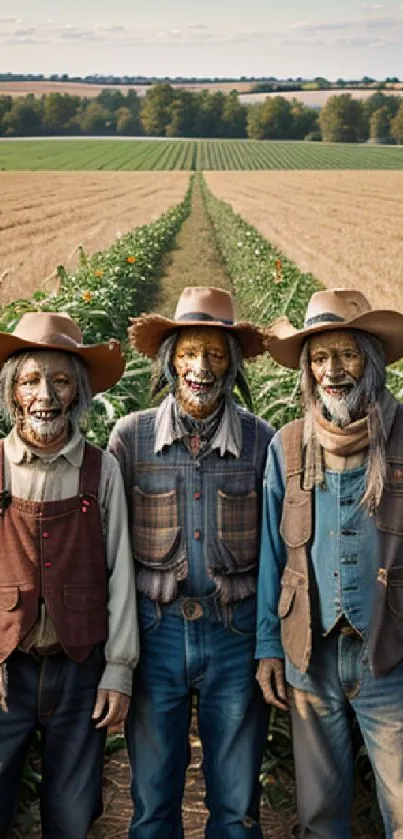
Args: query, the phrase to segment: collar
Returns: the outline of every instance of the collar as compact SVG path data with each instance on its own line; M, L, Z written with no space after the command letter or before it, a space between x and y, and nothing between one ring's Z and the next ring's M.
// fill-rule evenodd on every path
M242 445L242 437L241 422L236 404L233 399L226 399L224 411L218 428L211 442L209 450L219 449L221 457L227 452L238 458L240 457ZM154 454L160 452L165 446L169 446L182 438L175 433L172 410L174 406L175 397L170 393L157 408L155 426Z
M17 465L24 462L30 463L37 459L51 463L59 458L64 457L73 467L80 468L83 460L85 440L80 430L76 427L72 436L63 447L62 449L50 455L40 454L27 445L20 437L15 426L4 441L7 457L11 462Z

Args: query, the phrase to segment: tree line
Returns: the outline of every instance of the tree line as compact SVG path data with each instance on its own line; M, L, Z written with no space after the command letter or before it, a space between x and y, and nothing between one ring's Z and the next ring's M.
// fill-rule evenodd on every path
M116 89L106 88L92 100L65 93L49 93L36 98L32 93L16 99L6 95L0 96L0 136L7 137L74 135L97 135L156 136L192 138L245 138L259 140L323 140L329 142L362 142L403 143L403 98L376 91L366 101L354 99L348 92L331 96L323 108L319 109L306 106L295 98L289 100L279 95L269 97L259 105L243 105L235 89L227 94L205 90L193 91L173 87L167 83L160 83L151 86L143 98L131 89L125 94Z

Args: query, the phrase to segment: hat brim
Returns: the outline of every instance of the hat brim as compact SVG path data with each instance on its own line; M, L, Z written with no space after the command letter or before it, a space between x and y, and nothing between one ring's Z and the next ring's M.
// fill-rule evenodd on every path
M239 340L244 358L252 359L264 352L263 334L259 328L248 322L238 322L232 325L217 321L194 320L188 321L175 321L160 315L146 314L130 319L131 323L128 332L131 345L141 353L151 358L155 358L162 342L172 333L184 327L198 328L213 327L221 329L234 335Z
M334 321L314 324L301 330L294 329L286 318L281 318L272 324L267 331L265 339L265 348L276 361L286 367L293 369L298 369L300 365L300 356L305 340L313 335L324 332L356 329L366 332L380 340L384 346L386 364L390 364L403 357L403 314L392 310L372 310L348 321Z
M0 366L2 366L9 357L18 352L33 350L55 350L70 353L80 357L86 366L91 390L93 394L105 391L114 385L122 376L125 366L125 361L120 349L119 341L111 340L108 344L79 345L51 342L47 343L28 341L11 334L1 332L0 337Z

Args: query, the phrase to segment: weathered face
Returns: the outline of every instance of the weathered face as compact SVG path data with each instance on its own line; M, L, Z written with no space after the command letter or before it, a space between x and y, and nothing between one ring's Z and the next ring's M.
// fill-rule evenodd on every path
M24 441L34 448L51 452L59 450L68 438L68 410L75 398L77 387L76 377L68 355L64 352L50 351L38 351L29 356L22 365L15 383L14 398L17 408L17 425L19 434Z
M183 410L198 419L202 419L209 415L216 408L222 391L223 381L229 366L229 354L224 334L220 329L212 327L185 327L181 331L174 350L173 359L173 365L178 376L177 393L177 398Z
M352 332L348 330L334 330L336 331L325 332L312 337L309 344L309 354L311 370L315 380L320 389L331 398L339 400L344 399L348 393L362 377L365 365L365 358L359 348Z

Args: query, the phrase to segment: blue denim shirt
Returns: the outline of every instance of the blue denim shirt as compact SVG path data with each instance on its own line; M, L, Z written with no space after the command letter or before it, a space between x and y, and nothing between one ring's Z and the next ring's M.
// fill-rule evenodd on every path
M313 572L318 592L319 610L319 623L322 634L327 634L342 613L367 639L373 608L376 578L379 564L378 534L375 518L370 517L358 503L364 492L365 466L341 472L325 469L326 488L316 488L314 506L315 527L310 552ZM279 532L285 490L284 461L280 435L276 434L269 448L264 480L260 566L258 588L258 613L256 658L284 657L280 635L280 620L277 614L281 577L286 564L286 549ZM286 660L286 674L289 681L296 686L310 679Z
M139 591L151 597L152 581L170 574L174 590L172 599L178 595L201 597L218 590L230 595L229 603L239 600L255 591L259 551L262 481L268 445L274 430L264 421L238 406L242 430L242 450L238 458L228 452L222 456L214 450L199 458L193 457L181 439L154 453L155 409L130 415L118 421L111 438L111 449L119 459L125 481L131 516L133 553L137 562Z

